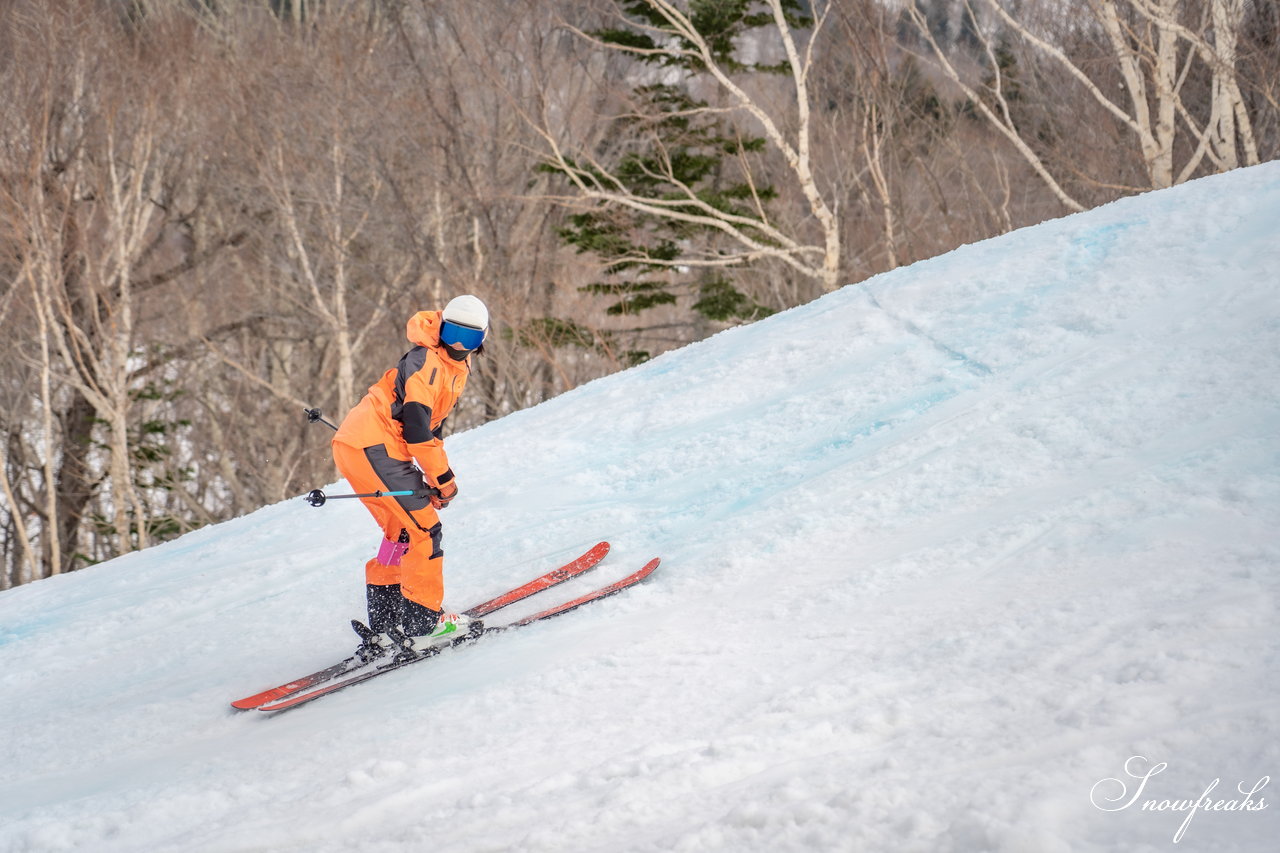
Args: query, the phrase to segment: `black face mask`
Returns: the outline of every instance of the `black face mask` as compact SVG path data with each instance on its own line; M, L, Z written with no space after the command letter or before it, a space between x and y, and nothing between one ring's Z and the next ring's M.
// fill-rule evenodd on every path
M458 361L463 361L470 355L472 351L451 345L443 343L443 347L451 359Z

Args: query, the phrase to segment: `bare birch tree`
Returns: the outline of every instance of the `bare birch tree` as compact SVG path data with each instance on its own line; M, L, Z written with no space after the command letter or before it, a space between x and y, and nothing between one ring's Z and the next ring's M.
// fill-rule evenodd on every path
M1029 9L1015 9L1000 0L980 0L993 24L982 26L973 0L965 0L964 9L981 47L986 82L971 82L948 48L938 42L917 0L913 0L907 12L940 68L966 95L978 111L1010 142L1065 207L1076 212L1085 208L1050 162L1033 129L1020 125L1009 91L1014 84L1000 55L1000 32L1006 33L1029 49L1028 60L1041 60L1073 82L1088 100L1127 134L1138 157L1145 183L1129 190L1161 189L1187 180L1205 170L1220 171L1259 162L1258 148L1241 88L1236 50L1244 14L1244 0L1206 0L1208 5L1187 0L1089 0L1055 12L1045 10L1034 20ZM1069 33L1064 22L1079 12L1097 37L1092 39ZM1102 186L1120 183L1114 174L1083 176ZM1197 96L1196 77L1208 78L1209 97ZM1113 97L1117 87L1125 97Z
M529 119L543 139L548 165L568 179L575 194L557 200L574 209L620 209L718 232L727 240L706 252L681 251L675 258L648 252L634 259L642 263L670 267L723 268L765 259L778 260L830 292L841 284L841 234L839 218L827 200L825 187L814 169L811 76L816 45L833 4L814 2L812 27L805 33L797 32L794 3L783 0L762 0L733 10L740 21L716 32L718 11L703 2L676 3L671 0L646 0L641 4L612 4L602 10L603 28L592 29L569 23L568 28L587 43L668 69L684 69L719 92L723 100L702 102L692 99L664 115L653 104L635 101L625 107L639 114L618 116L634 126L647 126L653 155L643 162L649 178L666 189L662 192L640 193L622 177L619 167L565 134L562 113L553 97L543 101ZM682 177L674 152L661 139L664 120L684 121L736 119L762 134L768 148L783 159L790 180L806 202L808 215L818 231L813 236L781 229L766 212L759 194L740 207L717 205ZM734 55L748 6L770 21L762 50L778 50L792 95L782 106L771 105L754 92L742 73L745 67ZM746 186L755 181L744 149L733 153ZM757 28L763 18L751 17Z

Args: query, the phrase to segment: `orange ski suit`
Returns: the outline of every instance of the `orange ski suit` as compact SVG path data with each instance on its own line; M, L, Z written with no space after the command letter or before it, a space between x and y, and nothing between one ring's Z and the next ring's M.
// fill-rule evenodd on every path
M440 344L441 311L422 311L409 318L406 335L413 346L369 391L343 421L331 444L336 465L355 492L419 490L449 482L454 476L443 447L442 427L466 385L471 359L453 360ZM443 608L443 556L439 517L427 497L361 498L382 529L387 541L393 543L407 530L408 550L385 563L375 557L366 563L366 583L374 585L400 584L404 598L437 612Z

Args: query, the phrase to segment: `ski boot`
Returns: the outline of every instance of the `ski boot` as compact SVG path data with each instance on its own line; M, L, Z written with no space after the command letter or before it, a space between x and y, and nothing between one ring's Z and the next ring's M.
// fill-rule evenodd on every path
M480 636L484 630L483 622L469 618L464 614L446 611L435 611L407 602L405 623L388 631L389 639L397 650L397 659L403 659L430 656L445 648Z

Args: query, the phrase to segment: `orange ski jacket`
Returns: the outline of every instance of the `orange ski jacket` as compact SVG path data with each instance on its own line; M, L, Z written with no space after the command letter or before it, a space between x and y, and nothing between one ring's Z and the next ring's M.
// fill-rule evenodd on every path
M400 360L396 367L389 369L345 418L333 440L360 449L383 445L389 456L404 461L415 460L432 487L449 482L453 477L443 445L443 425L464 390L470 369L470 358L458 362L451 358L440 343L441 311L421 311L408 320L406 334L413 347Z

